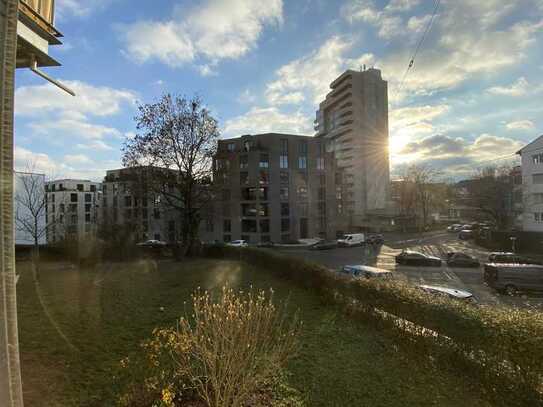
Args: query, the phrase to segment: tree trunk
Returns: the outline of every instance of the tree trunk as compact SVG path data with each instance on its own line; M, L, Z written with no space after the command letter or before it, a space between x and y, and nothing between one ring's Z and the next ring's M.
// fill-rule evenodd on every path
M23 403L19 353L16 294L15 252L13 212L13 158L14 154L13 137L14 113L14 81L17 41L18 0L0 0L0 121L0 251L0 313L2 322L0 326L0 405L8 407L22 407Z

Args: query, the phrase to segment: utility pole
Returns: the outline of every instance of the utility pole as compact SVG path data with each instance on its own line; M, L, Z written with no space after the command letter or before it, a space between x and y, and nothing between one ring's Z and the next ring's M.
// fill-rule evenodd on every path
M0 305L0 405L8 407L22 407L23 403L18 338L16 292L15 257L13 207L13 162L14 154L13 137L14 115L14 86L17 46L18 0L0 0L0 155Z

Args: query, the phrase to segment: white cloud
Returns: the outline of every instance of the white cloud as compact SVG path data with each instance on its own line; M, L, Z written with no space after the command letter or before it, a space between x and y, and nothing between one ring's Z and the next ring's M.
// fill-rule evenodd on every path
M155 59L172 67L179 67L198 58L210 60L214 63L221 59L230 58L235 59L241 57L254 48L265 27L282 24L283 0L208 0L189 9L178 7L174 11L172 19L167 21L142 21L119 27L119 34L125 46L124 55L140 63ZM201 69L203 74L211 73L211 67L204 64Z
M251 104L255 102L256 102L257 98L256 97L249 89L245 89L238 97L237 99L238 103L245 104Z
M378 36L384 39L390 39L399 35L404 31L403 22L402 18L397 15L393 15L394 12L407 10L413 6L416 2L407 0L391 1L389 5L382 10L378 10L372 0L352 0L341 8L341 13L345 19L351 23L358 21L362 21L372 25L378 28Z
M510 122L506 124L506 128L510 130L531 130L535 128L535 126L533 122L529 120L518 120L520 121L516 121Z
M46 154L42 153L36 153L22 147L16 145L14 152L14 168L18 171L24 171L31 166L34 172L52 175L57 173L60 167L58 163Z
M522 96L526 94L529 90L529 83L524 77L520 77L517 81L509 86L495 86L488 89L487 88L487 92L498 95L515 96Z
M74 137L92 140L98 140L106 138L114 138L119 139L123 136L120 131L114 128L102 125L90 123L84 119L75 120L68 118L61 118L59 119L43 119L37 122L33 122L28 126L37 134L68 134Z
M413 16L409 18L407 25L409 30L410 30L417 33L423 32L426 28L432 17L431 15L424 15L424 16L417 17L419 16Z
M433 105L435 106L425 105L426 106L421 106L398 108L391 110L389 116L391 132L411 126L430 123L432 120L448 112L450 107L447 105Z
M312 134L313 130L311 125L311 121L306 114L299 111L292 113L284 113L273 107L254 107L243 115L227 120L222 133L227 137L233 137L245 134L252 134L272 132L277 132L295 134Z
M438 91L447 90L455 87L467 80L482 75L493 74L503 69L522 63L530 47L534 45L536 36L543 28L543 16L535 13L532 17L512 23L505 20L522 4L519 0L514 0L505 4L500 0L490 0L481 2L470 0L442 1L442 7L430 33L417 57L414 65L403 86L402 93L398 94L397 89L411 56L412 50L408 47L401 51L387 55L378 62L390 82L391 95L389 99L394 103L409 95L428 95ZM420 22L412 19L411 27L416 30Z
M108 116L118 113L124 105L131 105L135 103L136 94L132 91L107 87L98 87L79 81L62 81L76 92L75 97L66 94L50 83L41 85L17 87L15 94L15 115L32 117L43 116L52 112L63 112L63 116L79 117L83 115Z
M299 103L306 99L305 93L312 102L316 104L323 100L329 89L329 84L346 68L357 68L364 64L371 64L374 59L373 54L364 54L356 59L348 59L344 55L352 46L351 42L335 35L325 42L320 48L301 58L295 60L283 66L276 71L275 75L277 79L267 84L265 93L268 103L274 105Z
M76 144L76 148L79 149L87 150L100 151L110 151L114 150L113 147L112 147L101 140L92 140L87 143L83 144L83 143Z
M68 154L63 157L63 162L69 165L80 165L91 164L92 160L90 158L83 154Z
M69 17L67 16L81 17L85 17L96 11L97 9L101 9L113 1L111 0L57 0L55 3L55 11L58 17L62 19Z
M397 11L402 12L407 11L418 5L420 2L420 0L391 0L387 6L385 8L386 10L393 11Z

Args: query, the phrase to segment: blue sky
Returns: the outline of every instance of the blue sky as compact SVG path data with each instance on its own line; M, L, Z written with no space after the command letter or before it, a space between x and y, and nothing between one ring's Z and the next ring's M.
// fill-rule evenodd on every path
M56 26L64 35L64 46L52 47L51 52L64 66L46 71L75 89L77 97L69 97L27 70L16 72L16 167L23 170L31 161L36 169L55 177L79 177L100 180L107 169L120 167L120 148L124 139L136 131L133 120L138 102L154 102L162 93L199 94L219 121L224 137L273 131L312 135L315 111L330 82L347 68L357 69L364 64L381 69L385 79L389 81L391 164L397 174L408 162L424 163L446 171L452 177L467 177L478 166L505 161L491 161L511 154L543 132L543 0L442 0L434 23L401 90L399 84L415 47L432 14L434 0L293 0L205 0L199 1L57 0Z

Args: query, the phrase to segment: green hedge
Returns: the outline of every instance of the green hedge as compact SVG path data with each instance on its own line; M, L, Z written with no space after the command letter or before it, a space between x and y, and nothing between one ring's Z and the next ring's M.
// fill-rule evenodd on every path
M348 303L355 299L356 308L374 319L396 319L396 323L382 325L389 328L403 326L401 335L408 341L422 347L433 346L435 351L449 358L453 364L472 370L463 374L474 374L489 391L508 399L507 405L543 405L543 313L530 310L483 306L479 306L429 294L406 284L394 282L384 283L371 280L359 280L347 279L316 264L264 250L249 248L238 249L234 248L215 247L206 249L204 254L209 257L238 259L269 270L280 277L316 291L323 296ZM406 335L405 326L409 326L409 331L414 335Z

